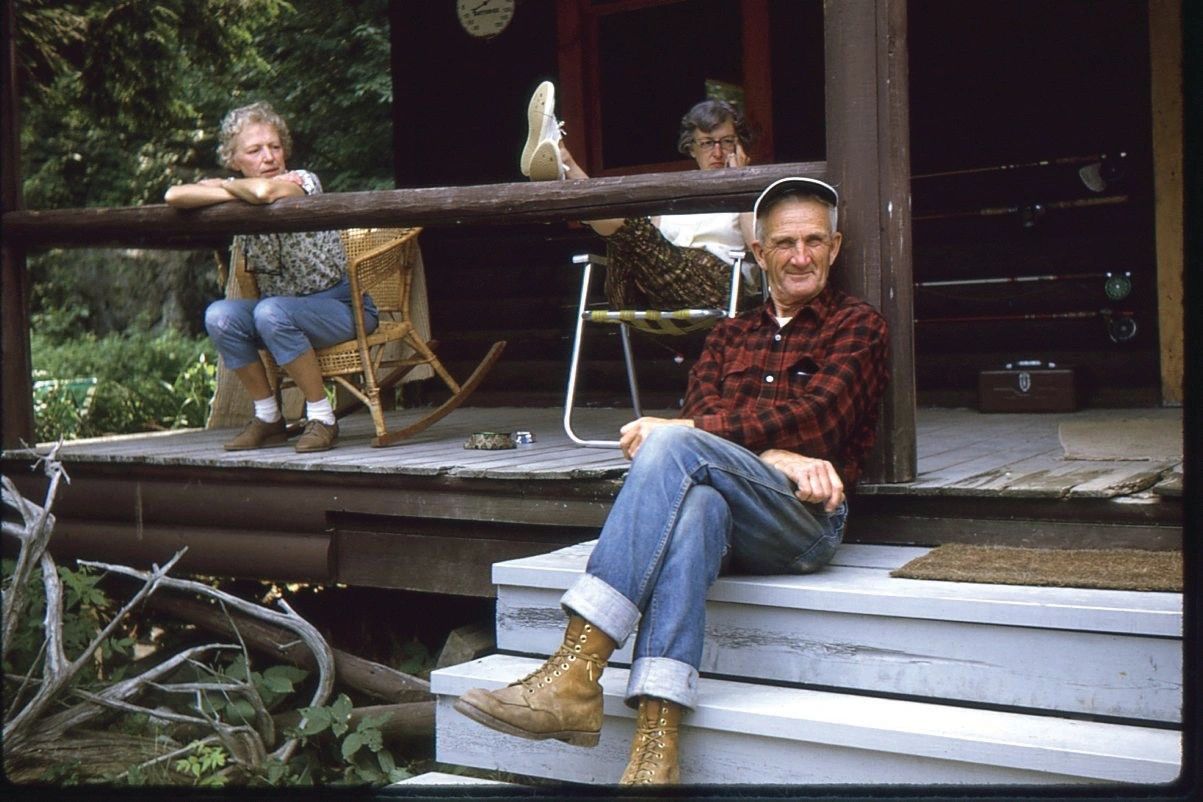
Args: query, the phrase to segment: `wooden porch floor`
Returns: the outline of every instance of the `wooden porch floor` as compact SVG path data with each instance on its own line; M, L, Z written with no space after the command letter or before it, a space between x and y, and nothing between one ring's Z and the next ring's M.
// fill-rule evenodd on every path
M164 560L186 545L189 549L180 570L211 574L315 581L473 595L492 595L491 567L496 562L543 552L596 537L628 466L616 449L576 447L562 432L560 408L475 407L462 409L399 447L371 448L371 419L359 413L344 420L339 447L321 454L297 455L291 447L228 453L220 446L233 432L198 430L124 436L64 444L59 454L72 480L56 499L55 547L60 554L143 565ZM1092 410L1066 415L984 415L968 409L924 408L918 414L918 475L913 483L861 485L854 497L845 542L918 545L964 542L1033 546L1180 548L1183 539L1181 461L1066 461L1057 433L1062 421L1096 421L1119 427L1134 417L1181 421L1180 409ZM28 451L3 454L3 470L29 498L42 499L46 481L30 468L36 460ZM574 422L579 435L610 437L630 415L623 409L582 409ZM532 431L535 443L495 452L463 448L466 438L476 431ZM400 410L389 415L400 423L420 413Z
M623 476L628 465L616 449L578 447L562 431L560 408L464 408L399 447L371 448L372 423L364 413L342 420L340 444L330 452L302 455L284 447L245 452L225 452L220 445L232 435L230 430L194 430L122 436L66 443L59 454L66 463L114 464L412 476L447 476L465 479L540 480L612 479ZM859 495L941 495L1027 498L1112 498L1130 496L1180 497L1182 484L1182 460L1066 460L1058 435L1060 423L1089 420L1119 427L1135 417L1181 425L1181 409L1097 409L1058 414L982 414L970 409L920 408L917 415L918 472L915 481L898 484L861 484ZM586 409L578 411L574 421L578 434L588 437L612 437L631 414L623 409ZM509 432L532 431L536 442L505 451L468 450L463 444L474 431ZM415 410L389 413L390 422L400 423L420 416Z

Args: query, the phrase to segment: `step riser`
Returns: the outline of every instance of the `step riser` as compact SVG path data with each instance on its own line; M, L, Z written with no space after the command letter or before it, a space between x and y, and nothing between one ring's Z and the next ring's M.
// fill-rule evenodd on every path
M1181 735L1172 731L951 706L820 691L765 686L703 677L699 682L699 705L682 719L683 781L691 783L1023 783L1168 782L1175 778L1181 763ZM585 749L550 740L534 741L496 732L454 711L453 700L471 688L495 689L530 673L541 661L500 654L433 672L430 685L437 698L437 756L440 761L567 781L613 784L620 775L627 759L635 712L623 703L629 670L610 665L601 676L605 719L598 748Z
M710 601L707 606L707 637L700 670L716 674L937 699L1173 723L1181 722L1182 648L1178 639L973 624L962 622L845 614ZM499 649L542 657L554 651L561 641L566 617L559 606L561 589L500 586L497 604L497 640ZM611 660L629 666L634 636Z
M1099 782L1073 777L876 752L741 734L685 729L681 737L681 782L692 784L874 784L881 783L954 784L1086 784ZM437 760L444 763L570 782L613 785L619 781L627 762L635 722L627 718L606 717L598 747L589 748L574 747L557 741L532 741L492 731L455 712L452 698L443 697L437 705Z
M1061 717L1061 712L1174 725L1182 719L1182 595L903 580L890 577L890 571L925 550L849 545L826 570L801 577L722 577L709 591L698 708L682 722L684 783L815 784L856 783L1022 784L1159 783L1173 781L1181 766L1181 734L1171 729ZM441 761L572 782L614 783L626 764L633 714L622 702L633 640L615 655L603 676L606 720L600 746L590 751L550 741L529 741L489 730L452 710L452 700L470 687L495 688L526 675L560 644L565 621L559 598L583 571L593 544L583 543L551 553L495 564L498 647L506 653L434 672L431 689L438 697L438 756Z

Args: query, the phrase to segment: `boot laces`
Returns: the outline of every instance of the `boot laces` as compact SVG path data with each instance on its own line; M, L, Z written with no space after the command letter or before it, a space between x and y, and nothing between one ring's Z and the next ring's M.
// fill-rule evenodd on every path
M630 762L635 768L632 780L634 784L654 784L661 768L666 746L665 741L664 718L654 723L640 724L637 729L638 747Z
M569 649L566 645L562 645L546 662L514 684L520 684L526 686L528 693L535 690L544 685L550 684L567 672L578 659L585 663L587 676L590 681L595 681L600 675L607 663L593 655L579 653ZM596 667L597 677L593 674Z
M562 138L566 135L566 126L564 121L559 119L553 114L548 114L544 113L545 120L549 120L553 123L557 139Z

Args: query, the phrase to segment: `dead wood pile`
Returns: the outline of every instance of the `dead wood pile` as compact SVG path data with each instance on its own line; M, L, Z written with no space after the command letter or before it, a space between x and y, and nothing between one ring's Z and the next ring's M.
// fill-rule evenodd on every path
M7 676L3 732L4 770L11 781L42 779L47 769L72 762L85 764L110 779L164 764L196 750L200 744L219 744L232 759L222 773L232 783L257 774L269 759L286 763L298 747L297 732L305 723L304 712L270 713L253 681L219 674L203 682L179 680L180 670L232 652L243 654L249 678L251 651L309 670L316 678L306 708L326 706L337 682L387 703L351 710L352 723L366 716L387 716L381 729L388 736L429 736L433 731L434 705L426 681L330 647L319 631L281 599L276 610L236 597L206 583L169 576L184 549L160 566L141 571L127 566L80 561L80 566L129 579L136 589L74 658L64 643L64 587L48 545L55 525L51 507L62 484L69 481L55 449L38 463L50 481L42 506L23 498L8 477L3 477L4 535L20 543L14 570L3 596L3 644L10 644L19 627L44 600L42 653L23 676ZM173 655L157 655L153 665L130 676L85 690L79 676L128 617L143 605L223 638L185 648ZM236 725L224 721L201 701L206 694L247 701L255 711L253 722ZM162 730L158 738L120 732L108 725L120 713L144 715ZM165 697L188 700L174 705L154 704Z

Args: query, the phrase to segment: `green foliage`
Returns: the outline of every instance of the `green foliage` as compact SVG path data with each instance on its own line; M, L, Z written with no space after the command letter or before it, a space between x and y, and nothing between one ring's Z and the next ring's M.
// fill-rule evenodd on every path
M58 572L63 588L63 647L68 659L76 659L105 626L113 610L113 603L101 585L102 577L86 568L74 569L59 565ZM20 677L40 674L44 653L43 644L45 639L42 625L45 613L45 600L41 570L35 570L30 578L27 591L30 602L10 642L3 645L4 697L10 700L22 694ZM132 658L133 637L128 627L119 626L115 634L102 644L95 657L79 675L78 685L87 688L123 677ZM15 560L3 559L4 593L9 594L15 568Z
M424 676L428 677L431 670L434 666L435 658L425 644L415 638L399 644L398 649L399 653L394 666L398 671L415 676Z
M265 84L272 86L271 101L287 120L297 146L296 164L318 173L327 192L393 188L392 164L392 93L387 0L364 0L343 3L295 2L298 13L283 15L271 36L258 36L256 43L265 62L271 65Z
M195 785L219 787L225 784L224 778L214 774L227 764L228 756L224 749L217 745L195 742L195 751L189 755L176 761L174 767L177 772L192 777Z
M33 328L59 342L90 333L101 336L134 328L160 331L169 329L191 334L203 334L203 307L221 293L213 252L188 252L130 249L53 249L44 253L31 255L28 262L32 282L31 307L34 314Z
M231 86L243 75L260 75L266 67L251 44L257 31L269 30L275 18L292 7L281 0L260 0L250 3L239 0L82 0L56 4L45 0L23 0L16 3L18 61L23 88L22 131L26 203L32 208L95 205L127 205L160 199L174 165L195 146L199 129L228 105Z
M272 710L298 690L297 685L309 676L309 671L288 665L274 665L261 672L248 669L245 656L239 653L225 665L216 667L194 666L195 679L231 679L249 683L267 710ZM207 716L215 716L232 725L255 724L256 713L254 705L247 698L236 698L208 693L201 695L201 710Z
M259 99L270 100L290 123L294 136L294 164L319 172L329 189L366 189L391 186L391 92L387 0L333 3L316 0L76 0L72 2L18 0L16 45L23 98L22 133L25 203L31 208L102 205L119 206L159 201L168 186L215 171L216 127L229 108Z
M340 694L330 705L301 708L302 720L289 734L301 738L302 748L287 767L278 767L268 772L267 781L273 785L287 780L296 784L322 784L381 785L398 781L411 775L407 770L396 765L395 760L384 744L381 727L387 719L382 716L365 716L352 726L351 722L352 702L345 694Z
M217 130L222 116L232 108L257 100L270 100L289 122L295 144L289 164L318 172L328 192L392 187L392 124L388 0L359 0L341 3L306 0L17 0L14 6L16 56L21 96L21 148L24 202L28 209L159 204L168 186L222 173L216 159ZM48 336L113 333L152 327L199 334L203 308L217 293L209 253L55 250L30 256L33 311L44 316L34 326L62 325ZM97 389L108 419L87 419L63 397L44 398L40 417L50 422L43 432L87 434L172 426L182 413L191 426L203 416L195 404L171 413L165 394L142 383L123 392L110 387ZM52 378L75 378L53 371Z
M203 425L216 382L216 354L208 338L193 339L171 331L155 334L138 330L97 338L89 334L64 342L55 342L54 336L42 334L41 318L36 318L30 346L36 379L57 379L96 378L89 397L82 399L67 386L46 386L35 393L35 437L39 442L57 439ZM57 324L50 322L44 327L52 332Z

